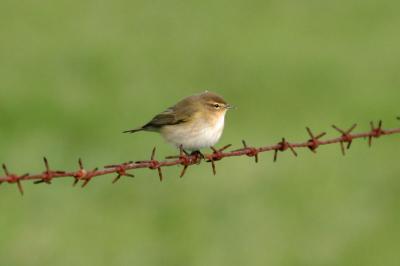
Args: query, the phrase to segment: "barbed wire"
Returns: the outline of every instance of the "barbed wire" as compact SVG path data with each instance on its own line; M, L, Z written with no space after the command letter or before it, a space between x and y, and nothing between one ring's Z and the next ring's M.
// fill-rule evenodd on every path
M117 174L111 183L115 183L122 177L133 177L135 176L127 171L140 168L146 168L157 171L161 182L163 179L162 167L181 165L183 166L180 177L184 176L189 166L200 164L203 161L210 163L212 167L213 174L216 175L216 162L224 158L236 156L243 156L254 157L257 164L258 160L258 154L263 152L274 151L273 162L277 161L278 153L290 150L294 156L298 155L295 149L304 148L308 148L311 152L315 153L320 146L339 143L342 154L345 155L346 150L350 149L353 140L363 138L368 138L368 145L371 146L373 138L395 134L400 134L400 128L388 129L383 129L381 119L376 127L373 122L370 122L370 130L362 133L352 133L358 124L353 124L350 128L344 130L334 125L331 126L342 135L322 141L322 137L326 135L326 131L315 135L310 128L306 127L309 139L304 142L296 143L289 142L283 137L280 142L269 146L255 147L250 146L243 140L243 148L227 151L231 146L230 144L218 149L212 146L212 153L203 155L199 152L188 154L180 147L179 155L173 156L167 156L164 160L160 161L156 159L156 148L153 149L149 160L135 161L131 161L118 164L107 165L100 169L96 168L89 170L85 169L82 159L78 160L79 169L74 171L68 171L52 170L46 157L43 158L45 169L42 173L34 174L27 173L19 175L10 172L5 164L1 165L6 176L0 177L0 185L3 183L16 184L22 196L24 192L22 185L22 181L33 180L35 184L45 183L50 185L53 179L59 178L72 177L74 186L81 182L81 186L84 187L95 177L111 174ZM396 118L400 121L400 116Z

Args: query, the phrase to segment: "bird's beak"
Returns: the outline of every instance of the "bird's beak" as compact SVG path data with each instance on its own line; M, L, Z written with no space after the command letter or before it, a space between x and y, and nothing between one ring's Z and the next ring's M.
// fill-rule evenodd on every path
M227 109L236 109L236 107L232 105L228 104L226 104L225 107Z

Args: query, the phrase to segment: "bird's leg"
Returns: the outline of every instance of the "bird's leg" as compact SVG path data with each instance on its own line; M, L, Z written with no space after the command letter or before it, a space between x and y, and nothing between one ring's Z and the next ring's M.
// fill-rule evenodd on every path
M189 155L194 156L197 158L203 159L204 161L205 157L204 154L199 151L200 150L196 150L194 151Z

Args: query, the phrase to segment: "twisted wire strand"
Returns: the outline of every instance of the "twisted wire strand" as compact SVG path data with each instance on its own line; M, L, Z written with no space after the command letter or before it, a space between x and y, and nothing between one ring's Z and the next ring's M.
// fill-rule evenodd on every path
M228 157L239 156L245 156L254 157L256 164L258 161L258 155L263 152L274 151L273 161L276 161L278 157L278 152L291 151L294 156L298 155L295 149L308 148L311 152L316 153L317 149L321 146L339 143L342 154L345 155L346 151L351 147L353 140L364 138L368 138L368 145L371 146L372 139L395 134L400 134L400 128L386 129L382 129L382 121L378 121L377 125L370 121L370 131L359 133L352 133L357 126L357 123L345 130L333 125L332 126L341 136L323 140L327 132L322 132L318 134L314 134L310 127L305 127L310 138L303 142L295 143L289 142L283 137L280 142L268 146L256 147L248 146L247 142L242 140L243 148L227 151L231 146L230 144L218 149L211 146L213 152L208 154L194 153L188 154L180 146L180 151L179 155L173 156L168 156L163 160L160 161L156 159L156 148L153 149L149 160L131 161L118 164L107 165L101 168L95 168L91 170L87 170L84 166L82 159L78 159L78 169L70 171L52 170L46 157L43 158L45 169L42 173L32 174L27 173L20 175L10 172L5 164L2 165L4 172L4 176L0 177L0 185L3 183L15 184L22 196L24 192L22 182L23 181L33 180L35 184L45 183L50 185L53 180L59 178L72 177L74 186L81 182L81 186L84 187L95 177L111 174L117 174L111 183L117 182L122 177L133 177L135 176L127 171L140 168L146 168L157 171L160 181L163 181L163 175L162 168L172 166L179 165L183 166L180 177L184 176L189 166L197 165L204 161L210 163L212 167L213 174L216 175L216 162ZM400 116L396 119L400 120Z

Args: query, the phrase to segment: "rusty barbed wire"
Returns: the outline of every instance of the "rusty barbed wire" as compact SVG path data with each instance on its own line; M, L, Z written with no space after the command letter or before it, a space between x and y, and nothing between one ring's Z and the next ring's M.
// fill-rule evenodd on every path
M307 141L298 143L290 143L284 138L279 142L270 146L255 147L249 146L244 140L242 141L243 147L235 150L225 151L233 145L229 144L219 149L212 147L212 153L203 155L199 152L189 154L180 147L179 155L165 157L165 160L160 161L156 159L156 148L153 149L149 160L134 161L130 161L118 164L107 165L100 169L96 168L90 170L86 170L81 159L78 160L78 170L74 171L69 171L51 170L49 163L46 157L43 158L45 169L42 173L36 174L32 174L27 173L20 175L11 173L5 164L2 165L5 176L0 177L0 185L3 183L16 184L22 196L24 192L22 182L23 181L33 180L35 184L45 183L50 184L55 178L73 177L73 187L82 181L81 187L85 187L94 177L112 174L117 174L111 183L115 183L122 177L134 177L133 173L128 173L127 171L140 168L147 168L151 170L157 170L160 181L163 180L162 168L170 166L181 165L183 166L180 177L184 176L189 166L200 164L202 161L209 162L212 167L213 174L216 175L216 162L228 157L239 156L243 156L254 157L256 164L259 160L259 153L274 151L273 160L275 163L278 157L278 153L290 150L294 156L298 156L296 149L303 148L308 148L311 152L315 153L320 146L339 143L342 154L351 147L353 140L363 138L368 138L368 146L372 146L372 139L394 134L400 134L400 128L388 129L383 129L381 119L376 127L373 122L370 122L370 130L363 133L352 133L358 124L353 124L350 128L344 130L335 125L331 126L342 135L338 137L325 140L321 138L326 135L326 131L315 135L310 128L306 127L309 138ZM396 118L400 121L400 116Z

